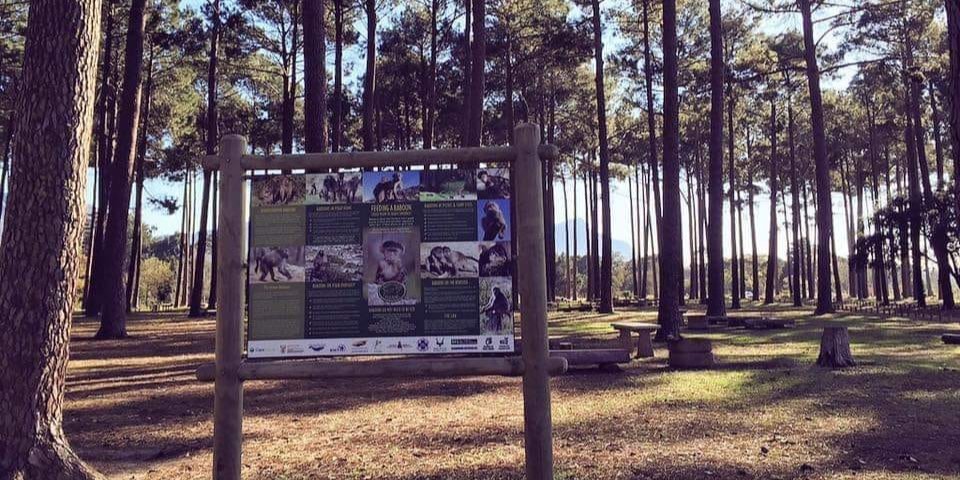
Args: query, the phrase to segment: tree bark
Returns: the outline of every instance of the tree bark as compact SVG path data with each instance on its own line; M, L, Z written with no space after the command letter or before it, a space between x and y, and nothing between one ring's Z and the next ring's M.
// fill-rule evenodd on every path
M219 137L217 90L218 49L220 32L220 0L213 0L212 6L211 31L211 38L208 62L207 82L206 136L205 140L206 154L215 155ZM189 301L189 317L202 317L205 313L202 303L202 297L205 273L208 215L210 205L211 171L205 170L203 176L198 241L194 263L193 281Z
M376 99L376 35L377 23L376 0L364 0L367 19L366 69L364 77L362 127L363 151L373 151L375 147L375 107L374 103Z
M134 142L139 126L145 16L145 0L133 0L129 15L124 60L125 69L118 118L117 146L112 167L109 206L104 239L104 252L126 252L131 180L136 152ZM103 301L100 326L95 338L122 338L126 336L126 288L124 276L124 254L108 255L104 260L101 292Z
M598 309L600 313L613 313L612 288L612 240L611 231L612 227L610 197L609 149L607 135L605 90L604 79L603 52L600 0L592 0L593 12L593 31L595 66L595 81L599 143L599 154L600 158L599 175L602 204L600 213L602 220L601 255L600 276L600 304ZM679 201L676 207L680 208Z
M727 118L727 134L729 165L728 174L729 186L729 202L731 245L731 309L741 309L740 294L740 268L738 257L737 209L735 196L737 188L736 182L735 145L733 122L733 116L735 107L732 80L728 78L726 95L728 99Z
M53 479L96 479L103 478L80 460L72 450L63 431L63 408L71 326L85 213L85 190L91 143L100 28L100 0L31 1L20 82L16 103L7 223L18 227L4 229L0 246L0 351L0 453L0 478L30 480Z
M952 145L952 153L954 169L955 211L960 212L960 177L957 173L957 168L960 164L960 0L945 0L946 6L947 27L948 31L947 39L949 54L950 75L948 100L949 104L949 135Z
M676 0L664 0L663 5L664 104L664 118L663 143L664 147L663 168L663 193L665 210L672 213L664 216L661 223L662 229L662 239L660 253L660 297L658 314L660 327L655 337L659 339L676 339L680 337L679 289L682 278L682 247L680 211L681 207L679 181L680 169L679 146L679 118L677 13ZM719 5L719 0L711 0L711 8L715 2Z
M146 159L147 130L149 123L153 81L153 55L152 50L147 65L147 76L145 92L145 100L142 107L143 126L138 133L138 144L136 150L136 178L137 188L135 194L135 200L133 230L131 237L131 246L128 264L126 284L127 288L127 311L131 312L137 309L139 305L139 299L136 293L136 282L139 275L142 247L142 214L144 182L144 166Z
M327 108L326 49L325 44L326 38L324 0L303 0L303 44L305 93L304 106L305 128L305 149L307 153L325 152L327 148L327 129L326 116Z
M802 16L804 49L807 79L811 106L811 122L813 134L816 183L817 187L817 208L816 212L818 240L817 273L817 301L816 314L830 313L834 310L831 295L830 268L830 239L833 221L829 164L827 152L819 68L817 63L810 0L798 0Z
M646 104L647 108L646 115L648 131L650 174L650 184L653 192L654 206L655 236L659 245L662 240L661 235L661 223L662 213L659 166L657 153L656 124L654 106L653 83L653 74L654 70L650 45L651 41L649 16L650 0L643 0L642 10L644 53L644 71Z
M794 123L792 101L788 94L788 138L790 161L791 189L792 205L791 204L792 218L793 252L791 270L793 288L791 292L794 306L802 306L802 300L801 256L800 225L800 208L799 181L796 164L796 155L794 135Z
M821 367L836 368L843 368L857 365L850 350L850 340L847 327L839 326L829 326L824 328L821 340L820 350L816 365Z
M3 218L4 202L6 191L7 179L10 166L9 157L13 137L14 113L12 110L6 122L4 146L2 156L0 156L0 163L2 163L2 170L0 170L0 225L2 225Z
M723 40L722 21L720 0L710 0L709 6L710 14L710 37L711 49L710 72L711 98L708 179L709 215L707 237L708 271L708 293L707 316L726 316L723 246L722 242L723 216L723 126L724 80L725 70L723 52Z
M468 106L468 135L466 146L480 146L482 138L483 118L483 105L485 86L485 68L486 46L485 23L485 0L472 0L472 32L473 36L471 48L471 68L470 91Z
M333 0L334 10L335 41L334 44L335 55L334 66L334 89L333 100L334 104L333 113L332 138L332 152L339 152L341 149L341 143L343 140L342 109L344 101L342 90L343 41L344 15L344 0Z

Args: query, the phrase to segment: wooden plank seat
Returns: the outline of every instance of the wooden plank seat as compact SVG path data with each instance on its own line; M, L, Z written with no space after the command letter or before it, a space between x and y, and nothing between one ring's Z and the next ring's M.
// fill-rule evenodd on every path
M701 313L688 314L683 315L686 321L686 325L689 330L708 330L710 325L710 317L706 316L708 315Z
M775 319L766 315L758 314L751 314L745 313L743 314L734 314L726 316L727 325L731 327L746 327L748 322L767 322Z
M791 328L795 326L795 320L791 319L767 317L762 317L757 319L749 319L745 320L744 325L747 329L774 329Z
M960 345L960 334L942 334L942 341L946 344L956 345Z
M550 357L555 358L564 358L569 366L583 366L598 365L602 370L612 365L629 363L631 361L629 349L615 348L613 349L586 349L550 350Z
M615 329L619 331L621 344L629 351L632 350L631 343L631 333L634 332L638 334L637 349L637 358L646 358L653 357L654 353L651 334L659 329L659 325L650 323L634 322L615 322L610 325Z

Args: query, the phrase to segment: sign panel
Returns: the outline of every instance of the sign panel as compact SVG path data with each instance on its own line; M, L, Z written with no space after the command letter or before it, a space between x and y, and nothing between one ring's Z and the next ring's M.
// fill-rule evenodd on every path
M461 169L335 173L271 176L254 179L251 200L247 350L250 358L348 355L513 352L513 267L509 169L489 168L475 170Z

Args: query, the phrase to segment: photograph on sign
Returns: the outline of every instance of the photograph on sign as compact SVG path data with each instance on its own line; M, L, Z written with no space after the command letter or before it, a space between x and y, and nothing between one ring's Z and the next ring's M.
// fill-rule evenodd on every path
M251 198L247 354L252 358L352 355L499 352L513 352L513 266L509 169L443 169L414 171L341 172L254 178Z

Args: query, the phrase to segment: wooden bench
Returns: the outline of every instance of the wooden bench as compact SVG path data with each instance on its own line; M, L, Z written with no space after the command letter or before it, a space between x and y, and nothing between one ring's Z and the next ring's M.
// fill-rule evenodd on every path
M791 328L795 326L795 320L791 319L765 317L746 319L744 322L744 326L748 329L774 329Z
M631 332L635 332L638 334L637 353L637 358L646 358L653 357L654 353L651 334L659 329L658 324L634 322L616 322L610 324L613 328L619 331L621 344L628 350L632 350L631 343Z
M688 314L684 315L686 322L687 328L691 330L708 330L710 323L710 318L706 314L699 313L695 314Z
M948 344L956 345L960 344L960 334L943 334L942 339L943 343Z
M630 362L630 350L618 349L588 349L550 350L550 357L561 357L566 359L569 366L583 366L598 365L602 370L606 370L615 365L622 364Z

